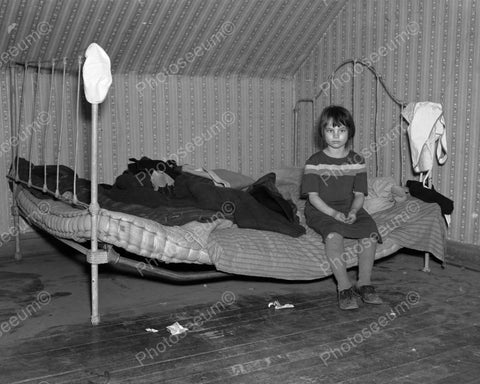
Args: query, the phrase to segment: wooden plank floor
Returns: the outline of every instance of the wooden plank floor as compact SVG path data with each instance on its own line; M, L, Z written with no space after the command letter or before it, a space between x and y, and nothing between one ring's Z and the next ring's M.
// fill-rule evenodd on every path
M109 270L101 272L101 312L104 320L97 328L89 324L88 270L77 256L67 255L62 251L43 254L35 251L18 264L5 255L0 256L0 357L0 383L104 383L293 383L453 383L457 384L480 383L480 273L451 266L444 269L433 261L430 275L420 271L422 260L418 254L398 254L375 265L375 283L386 303L380 306L361 305L360 310L344 312L337 308L333 279L297 283L241 278L203 284L175 285ZM190 331L177 336L170 334L165 327L175 322L185 325ZM276 310L267 304L276 299L295 308ZM158 332L147 332L146 328L155 328Z

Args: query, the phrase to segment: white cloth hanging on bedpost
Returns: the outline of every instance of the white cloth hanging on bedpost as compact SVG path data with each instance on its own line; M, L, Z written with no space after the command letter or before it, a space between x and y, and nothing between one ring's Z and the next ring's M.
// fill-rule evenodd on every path
M83 76L85 96L88 102L92 104L101 104L105 99L112 82L111 67L110 59L106 52L96 43L91 43L87 49L85 55L86 59L83 68Z
M409 103L402 113L403 116L409 124L407 131L410 143L413 171L421 174L421 180L426 188L431 182L431 175L435 154L440 165L444 164L447 159L447 148L445 123L442 105L438 103L430 102L419 102L415 103Z
M402 111L402 116L406 119L409 124L407 131L409 139L414 172L419 173L419 179L426 188L432 189L432 173L435 155L439 164L442 165L447 161L447 147L445 121L441 104L432 102L418 102L416 103L409 103L406 108ZM449 227L451 220L451 215L444 215L446 222Z

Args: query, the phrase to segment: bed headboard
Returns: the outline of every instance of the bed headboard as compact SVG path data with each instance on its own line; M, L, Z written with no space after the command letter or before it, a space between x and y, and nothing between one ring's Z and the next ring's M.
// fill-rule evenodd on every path
M70 146L75 147L68 156L72 156L74 172L78 173L80 145L80 132L83 128L80 123L81 104L81 74L84 58L79 56L77 61L66 58L44 62L10 63L10 95L9 100L11 112L10 116L11 138L15 139L11 146L12 172L18 170L20 157L44 165L46 174L46 164L54 162L57 168L57 189L49 191L45 180L43 187L33 186L31 182L31 172L27 180L20 180L15 173L9 175L18 183L27 184L30 188L39 189L61 199L58 188L59 169L62 162L61 155L65 153ZM67 116L64 100L71 95L66 95L67 72L76 71L78 80L76 87L76 117ZM74 142L70 144L62 143L62 138L66 135L67 117L74 121ZM54 138L52 123L59 126L57 134ZM74 201L76 197L76 187L74 183ZM53 155L54 159L47 159L47 153L51 156Z

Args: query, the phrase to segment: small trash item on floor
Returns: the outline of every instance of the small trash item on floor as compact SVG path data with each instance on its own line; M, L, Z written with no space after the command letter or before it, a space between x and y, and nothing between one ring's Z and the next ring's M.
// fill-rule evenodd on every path
M177 322L175 322L175 323L169 326L167 326L167 328L173 336L174 335L180 334L187 331L189 330L180 324Z
M156 329L152 328L146 328L145 331L153 333L155 333L160 332Z
M268 307L270 307L274 306L276 308L274 309L279 309L294 308L294 305L292 304L287 304L281 305L279 301L277 300L273 301L275 302L270 302L268 305Z

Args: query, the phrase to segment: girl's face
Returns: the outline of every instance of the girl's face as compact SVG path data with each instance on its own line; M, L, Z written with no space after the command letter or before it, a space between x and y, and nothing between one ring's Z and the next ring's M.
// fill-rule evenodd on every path
M338 126L333 126L331 118L327 124L324 130L324 137L326 142L329 147L336 149L340 149L345 146L348 140L348 129L344 125Z

